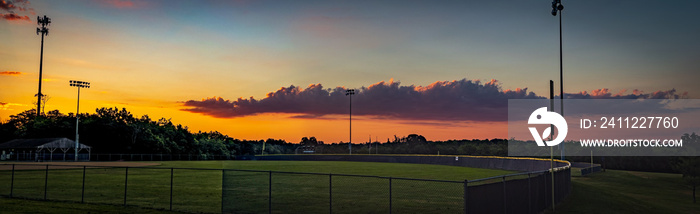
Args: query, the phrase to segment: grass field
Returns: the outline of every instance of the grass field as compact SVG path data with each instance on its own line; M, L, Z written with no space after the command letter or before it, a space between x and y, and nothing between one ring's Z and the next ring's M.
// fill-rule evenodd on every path
M683 185L681 175L675 174L609 170L607 172L595 173L586 177L576 176L577 172L572 172L573 193L556 208L557 213L698 213L700 203L693 204L690 189ZM119 169L101 169L103 173L113 171L112 179L103 180L101 185L116 187L103 189L108 191L85 190L94 196L113 200L85 200L93 204L83 204L72 202L43 201L0 198L1 212L24 213L177 213L164 210L168 203L167 199L155 204L160 204L160 209L143 208L134 205L149 207L152 204L136 203L140 200L147 201L151 194L163 190L162 185L146 185L140 176L153 177L157 180L169 182L169 170L163 175L156 173L155 175L142 172L129 170L129 186L136 185L146 189L140 192L129 192L128 206L100 204L105 203L121 204L123 199L123 168ZM219 169L224 168L252 169L328 173L367 174L401 177L415 177L452 180L481 173L481 177L507 172L493 172L433 165L336 162L258 162L202 161L200 162L163 162L161 167L203 167ZM196 171L182 171L183 175L175 176L175 186L186 184L198 186L203 188L190 187L183 190L177 190L174 199L174 209L187 212L219 212L221 199L221 174ZM49 188L49 199L60 201L59 197L66 197L70 200L76 199L76 191L59 191L59 188L71 189L74 182L49 182L50 187L56 184L68 185ZM24 185L41 180L39 185L32 187L43 189L43 171L16 173L16 185ZM306 194L308 199L297 194L295 200L311 203L321 201L328 195L316 194ZM18 195L43 197L42 191L30 191L30 187L26 186L16 190ZM420 208L406 204L396 204L394 212L418 212ZM6 195L8 190L6 181L7 171L0 171L0 194ZM302 189L317 183L312 179L298 179L286 177L300 185ZM51 171L48 177L65 180L76 177ZM344 187L350 191L374 191L358 187L368 183L357 183L358 185ZM264 192L264 185L253 185L249 188L257 192ZM100 178L101 173L94 170L89 178ZM266 208L266 198L254 207ZM327 212L328 205L310 211ZM369 202L358 200L349 205L356 205ZM385 212L383 206L377 206L376 212ZM342 200L343 196L339 193L334 200ZM32 173L40 178L30 179ZM408 188L406 190L418 190L422 188ZM280 210L280 212L291 212L295 210ZM413 192L412 194L425 194L425 192ZM333 179L334 184L343 180ZM257 180L264 183L265 177ZM282 185L273 181L273 185ZM286 206L283 204L273 204L279 206ZM338 187L338 192L344 188ZM250 212L257 211L251 208Z
M509 171L422 164L375 163L359 162L274 161L175 161L162 163L157 167L169 169L137 168L128 168L127 205L165 210L170 209L170 185L171 167L179 168L236 169L251 170L345 174L462 181L466 179L480 178L513 173ZM326 212L329 208L329 175L304 175L280 173L274 173L272 178L272 205L276 212ZM222 170L174 169L173 174L173 211L217 213L221 211L222 189ZM422 210L426 212L459 212L462 208L462 184L403 180L393 180L392 200L395 212L399 212L403 209L417 211ZM356 213L362 210L373 212L388 212L388 178L333 176L332 180L334 212ZM238 212L262 212L267 210L268 201L269 173L241 172L227 172L225 187L228 193L224 199L229 209ZM85 172L85 202L93 204L115 204L120 205L124 203L126 168L87 168ZM48 172L47 200L53 200L81 202L82 169L61 169L55 168ZM46 174L44 168L33 170L15 170L14 197L44 199L44 183ZM9 195L11 171L3 170L0 174L0 195ZM4 207L13 207L8 202L17 200L2 199ZM24 210L28 206L19 206Z
M641 172L631 171L608 170L604 172L594 173L585 177L577 176L572 177L573 190L572 195L556 208L557 213L629 213L633 214L644 213L700 213L700 203L692 203L692 190L684 184L680 174Z

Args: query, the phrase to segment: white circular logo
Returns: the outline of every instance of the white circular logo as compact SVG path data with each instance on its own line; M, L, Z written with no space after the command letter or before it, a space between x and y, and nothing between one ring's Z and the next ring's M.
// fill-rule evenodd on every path
M528 124L550 124L557 128L558 132L557 136L554 140L548 141L543 140L552 133L551 127L547 127L540 136L535 127L528 127L538 146L554 146L559 144L563 142L568 132L568 127L565 119L559 114L555 112L551 112L547 111L547 107L541 107L533 112L530 116L528 120Z

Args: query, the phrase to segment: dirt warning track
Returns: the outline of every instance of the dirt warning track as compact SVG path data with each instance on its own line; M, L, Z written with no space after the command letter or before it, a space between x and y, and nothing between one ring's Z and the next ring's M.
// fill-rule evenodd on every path
M0 162L0 170L12 170L13 163L15 170L45 169L48 164L50 169L60 169L81 168L86 165L89 168L112 167L132 167L155 166L160 165L160 163L148 162L126 162L122 161L114 162L89 162Z

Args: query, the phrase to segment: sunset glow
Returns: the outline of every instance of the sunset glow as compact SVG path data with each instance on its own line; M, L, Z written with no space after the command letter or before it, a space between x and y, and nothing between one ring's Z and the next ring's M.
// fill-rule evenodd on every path
M94 113L96 108L109 107L125 108L138 117L169 118L193 131L217 131L238 139L258 140L271 138L297 142L303 137L314 136L327 143L348 141L349 98L344 93L344 89L357 89L353 98L353 143L375 140L380 142L414 133L423 135L429 140L507 138L507 99L542 99L549 95L549 79L559 81L558 19L551 17L547 2L516 1L446 2L410 1L139 1L135 0L55 1L32 0L21 6L25 9L0 9L0 121L8 120L10 116L35 108L39 74L40 37L35 34L37 15L51 17L50 34L45 37L42 92L50 97L45 108L47 112L56 109L65 114L76 111L77 89L69 86L69 80L89 81L92 87L81 90L80 113ZM564 91L572 98L628 97L633 98L699 98L700 57L700 28L694 27L700 19L698 2L678 2L646 1L633 3L598 1L568 1L563 36L564 58Z

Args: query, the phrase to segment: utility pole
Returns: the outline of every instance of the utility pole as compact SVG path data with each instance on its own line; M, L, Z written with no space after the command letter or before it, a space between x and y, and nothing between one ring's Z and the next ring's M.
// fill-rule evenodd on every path
M45 17L37 17L37 24L42 27L37 27L36 31L37 35L41 34L41 44L40 63L39 82L37 98L37 116L39 116L41 111L41 102L43 95L41 91L42 87L42 79L43 71L42 73L43 63L43 54L44 38L45 34L47 36L49 32L49 30L46 26L50 25L51 21L52 20L45 15L43 16Z

